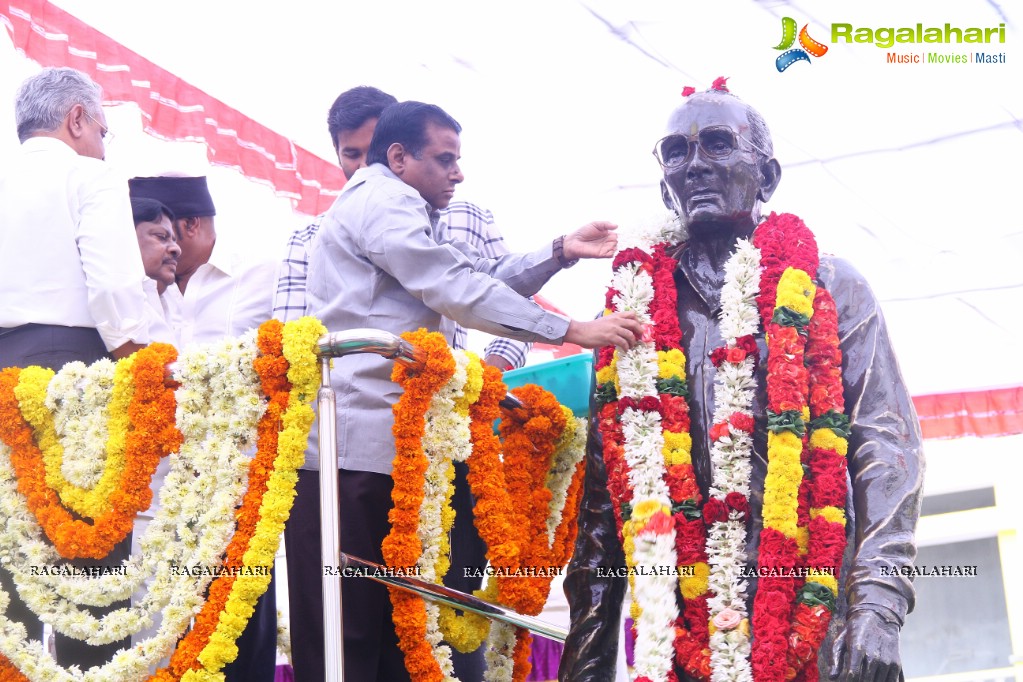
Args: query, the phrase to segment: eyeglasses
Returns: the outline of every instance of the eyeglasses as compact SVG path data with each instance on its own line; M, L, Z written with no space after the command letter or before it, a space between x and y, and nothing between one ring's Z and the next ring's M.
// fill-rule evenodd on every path
M108 127L104 125L86 111L82 112L101 129L101 138L105 144L109 144L114 138L114 134L110 131Z
M658 141L652 151L663 170L673 170L689 162L694 154L694 141L702 152L707 158L717 160L727 159L737 151L744 151L739 143L740 140L747 143L752 148L767 156L767 152L748 139L736 133L727 126L710 126L699 131L695 137L682 134L671 134Z

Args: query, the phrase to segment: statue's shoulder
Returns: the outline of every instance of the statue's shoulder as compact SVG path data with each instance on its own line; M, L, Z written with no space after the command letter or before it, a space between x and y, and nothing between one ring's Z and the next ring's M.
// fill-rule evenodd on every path
M880 318L880 303L865 277L848 260L829 254L821 254L817 282L829 291L837 307L839 319L839 327L844 336L846 332Z
M819 260L818 281L829 290L833 290L848 287L869 287L864 277L850 261L835 255L822 253Z

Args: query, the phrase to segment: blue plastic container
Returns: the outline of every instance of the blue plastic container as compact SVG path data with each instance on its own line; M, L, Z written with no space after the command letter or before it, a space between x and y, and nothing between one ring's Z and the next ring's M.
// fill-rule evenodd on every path
M510 389L529 384L537 384L553 393L562 404L570 408L577 417L588 417L592 375L593 357L591 353L581 353L576 355L505 372L502 379Z

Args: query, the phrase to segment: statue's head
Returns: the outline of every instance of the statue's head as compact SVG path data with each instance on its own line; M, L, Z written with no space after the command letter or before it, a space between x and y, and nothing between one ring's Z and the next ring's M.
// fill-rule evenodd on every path
M780 166L773 156L773 146L767 126L758 112L738 98L722 89L713 89L691 95L670 116L666 136L659 141L654 150L664 174L661 182L662 198L667 208L676 212L692 236L724 231L749 232L760 220L760 203L769 201L780 180Z

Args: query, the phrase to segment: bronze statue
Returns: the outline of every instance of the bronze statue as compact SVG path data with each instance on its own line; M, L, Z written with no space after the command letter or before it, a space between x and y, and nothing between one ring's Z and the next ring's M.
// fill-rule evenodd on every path
M758 556L763 560L765 478L769 475L768 434L778 432L778 414L769 415L768 352L763 323L744 347L756 382L750 405L732 425L715 423L715 371L727 349L719 317L726 278L725 265L741 239L757 240L761 203L768 201L780 181L781 167L773 157L769 131L758 113L728 92L720 78L712 90L692 95L669 117L669 134L654 149L664 171L661 187L664 204L677 215L688 237L673 255L679 266L673 272L686 386L691 449L691 470L699 490L692 499L671 498L677 533L696 519L710 529L715 520L745 524L743 607L722 609L721 603L695 602L704 609L701 625L677 593L676 655L663 679L709 679L712 656L707 645L711 633L735 634L735 641L752 641L752 659L757 659L758 636L756 594L770 581L758 570ZM894 681L902 676L898 633L915 600L912 583L895 568L913 564L924 464L917 416L898 369L877 301L860 275L842 259L820 256L815 285L830 292L837 319L841 396L835 397L846 416L827 422L843 438L841 502L827 514L800 498L800 524L816 514L845 524L845 547L835 565L837 595L815 584L802 592L805 612L823 615L819 656L798 674L792 667L793 649L813 638L785 624L780 661L751 661L756 678L815 680L817 660L822 679ZM624 410L640 406L623 398L609 409L599 386L593 407L578 541L564 584L571 611L571 626L558 679L568 682L612 680L628 571L612 570L627 566L622 538L636 509L613 499L628 477L615 481L620 472L609 470L603 434L620 434ZM753 439L748 462L748 492L720 505L721 489L713 489L712 443L731 432L741 434L744 426ZM789 431L810 430L809 408L792 407ZM715 679L746 679L746 673L716 674ZM803 454L802 467L807 473L815 465ZM686 650L685 636L702 643ZM770 221L800 220L772 215ZM611 357L598 357L598 369ZM759 644L766 647L766 627Z

